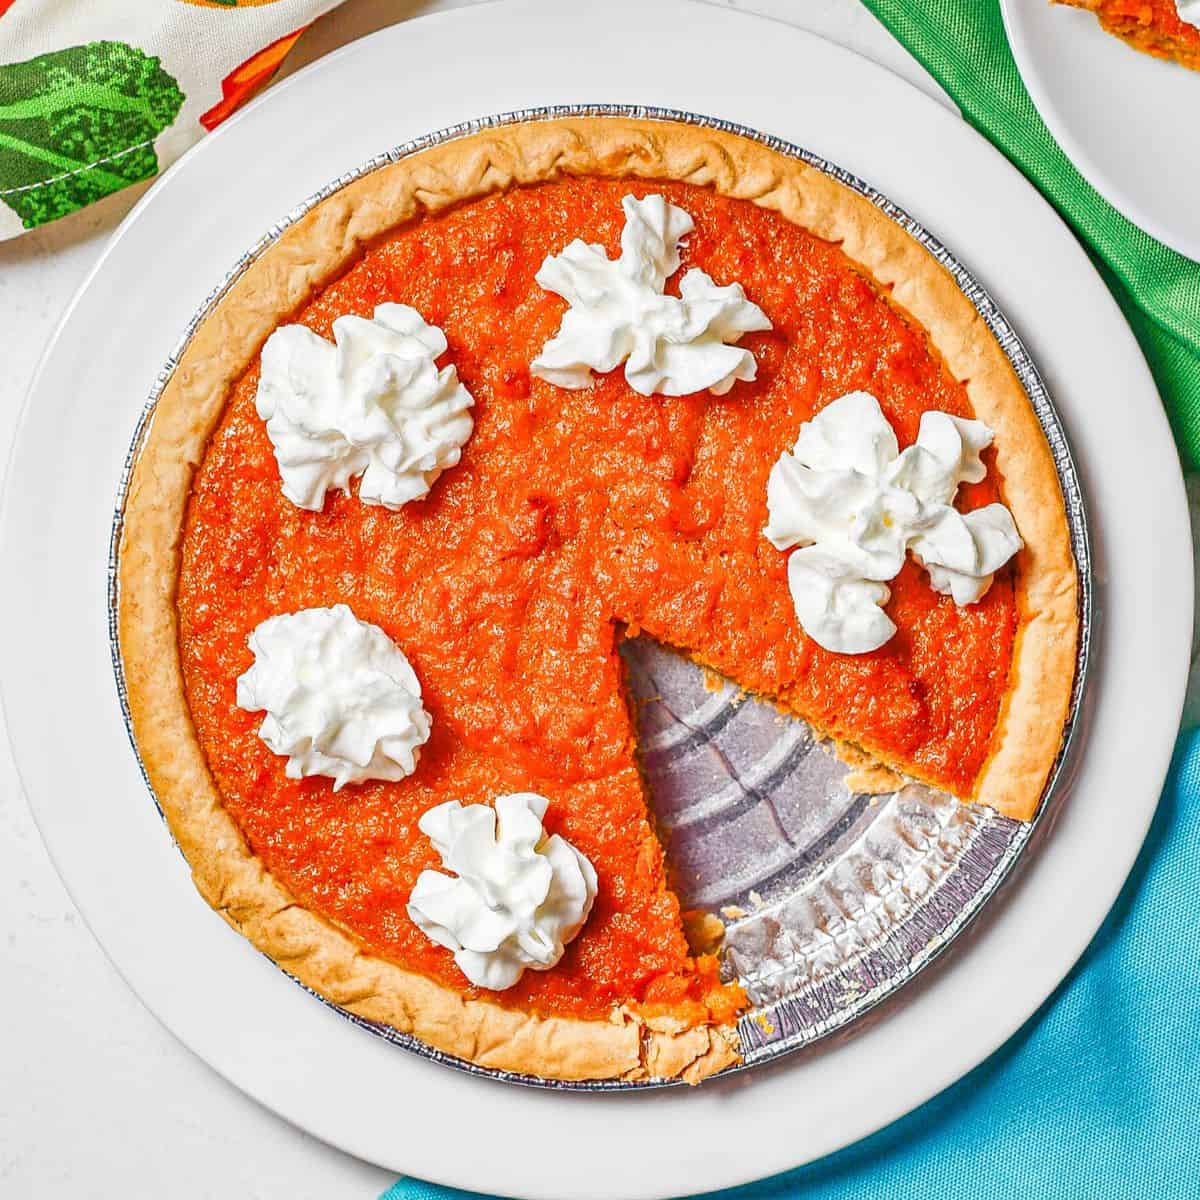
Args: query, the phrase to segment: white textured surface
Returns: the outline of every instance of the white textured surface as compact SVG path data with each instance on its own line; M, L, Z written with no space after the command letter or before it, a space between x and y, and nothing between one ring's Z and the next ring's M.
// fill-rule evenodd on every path
M0 974L4 982L0 1019L0 1195L19 1197L170 1195L176 1200L204 1197L373 1197L391 1180L387 1173L327 1148L277 1119L220 1079L165 1032L128 990L84 927L48 860L18 786L6 741L0 739ZM116 224L143 189L135 188L56 225L0 246L0 460L6 460L22 397L46 340ZM791 20L857 49L936 95L936 86L855 0L758 0L735 6ZM356 37L407 16L457 5L385 0L352 0L305 35L288 67L289 71Z

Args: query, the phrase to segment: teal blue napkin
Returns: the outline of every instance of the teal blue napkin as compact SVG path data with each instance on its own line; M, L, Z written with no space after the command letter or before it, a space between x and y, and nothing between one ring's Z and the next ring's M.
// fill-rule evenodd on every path
M1181 736L1151 832L1121 896L1078 965L1037 1014L992 1057L932 1101L865 1140L793 1172L710 1196L731 1200L936 1200L974 1196L989 1200L1193 1200L1200 1195L1200 759L1200 729ZM380 1200L451 1200L474 1195L402 1177Z

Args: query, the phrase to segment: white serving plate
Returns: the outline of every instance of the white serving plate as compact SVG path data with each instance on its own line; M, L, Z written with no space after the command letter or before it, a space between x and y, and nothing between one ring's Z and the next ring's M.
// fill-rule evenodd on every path
M1023 81L1050 132L1083 176L1124 216L1162 242L1193 259L1200 260L1200 73L1138 52L1104 30L1091 13L1041 0L1001 0L1006 30Z
M737 1184L819 1157L881 1127L944 1088L1001 1044L1053 990L1095 932L1137 855L1165 774L1183 694L1192 616L1189 524L1174 446L1144 362L1103 285L1064 226L1019 174L956 117L874 64L793 28L679 0L572 9L546 0L524 0L443 14L386 30L332 55L280 86L182 159L132 212L67 313L29 395L0 518L0 662L13 752L48 847L88 924L141 998L187 1045L246 1092L317 1136L395 1170L469 1189L555 1199L662 1197ZM1041 367L1073 441L1093 520L1098 605L1088 727L1075 781L1018 878L942 962L853 1032L761 1070L689 1089L623 1096L516 1090L466 1076L388 1046L311 999L206 909L146 795L122 727L106 640L107 531L129 434L157 374L191 315L239 256L301 199L392 144L489 112L581 102L646 103L720 116L793 141L869 180L928 227L972 269L1012 319ZM671 48L661 56L628 53L633 30L639 45Z

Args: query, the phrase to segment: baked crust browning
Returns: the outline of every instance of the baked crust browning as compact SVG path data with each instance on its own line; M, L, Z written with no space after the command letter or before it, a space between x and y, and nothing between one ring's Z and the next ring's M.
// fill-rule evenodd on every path
M573 176L685 181L764 206L838 244L923 326L953 375L964 382L976 414L996 431L996 466L1005 481L1004 497L1027 544L1018 561L1019 628L1008 692L993 746L971 798L1013 817L1032 817L1058 751L1071 693L1077 640L1076 582L1067 524L1052 456L1028 400L999 345L953 279L913 238L865 199L815 169L736 135L670 122L599 117L562 119L500 127L423 151L351 183L309 211L243 273L194 334L156 406L127 494L119 563L119 636L133 729L143 764L202 895L229 923L299 980L348 1011L395 1028L479 1065L561 1079L679 1077L694 1082L739 1060L734 1025L693 1026L618 1010L607 1019L543 1018L459 993L361 949L346 931L296 902L247 846L211 777L189 712L179 655L175 600L186 506L195 472L233 386L276 326L355 261L373 240L416 218L501 189Z

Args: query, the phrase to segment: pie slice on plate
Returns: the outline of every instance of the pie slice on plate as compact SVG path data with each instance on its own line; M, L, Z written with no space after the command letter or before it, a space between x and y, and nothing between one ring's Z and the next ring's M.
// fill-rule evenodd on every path
M1087 10L1094 13L1103 28L1135 49L1159 58L1173 60L1190 69L1200 70L1200 4L1195 0L1055 0L1055 2Z
M478 1064L558 1079L703 1078L738 1060L735 1020L746 1000L712 955L690 950L645 797L617 644L640 630L804 719L873 769L908 776L1022 819L1034 813L1061 743L1077 654L1076 578L1062 496L1041 427L1002 350L942 265L869 201L808 166L745 137L670 121L575 117L498 126L409 156L342 187L302 217L243 272L194 333L156 407L128 489L119 564L119 637L135 738L150 781L206 900L287 971L338 1005ZM789 504L785 531L767 490L777 469ZM937 471L948 438L959 457L953 478Z

